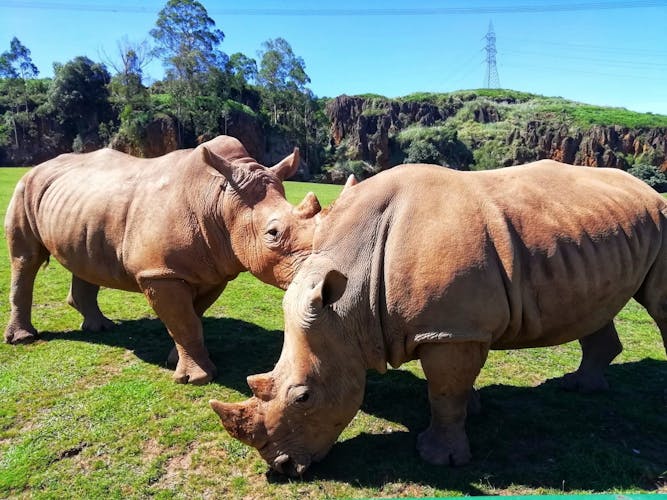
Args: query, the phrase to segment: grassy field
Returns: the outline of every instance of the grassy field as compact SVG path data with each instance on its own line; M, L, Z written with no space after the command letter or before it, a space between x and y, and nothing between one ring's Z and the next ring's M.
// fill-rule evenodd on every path
M425 381L416 361L382 376L370 373L363 407L324 461L313 466L302 480L289 480L269 472L256 451L228 437L206 402L212 398L234 402L250 396L245 376L272 369L282 346L282 293L245 274L237 278L206 314L204 326L209 351L220 372L214 383L201 387L175 385L163 363L173 343L141 295L105 289L100 294L101 309L120 324L114 332L91 334L79 331L80 316L65 303L70 276L56 261L38 274L32 317L42 339L31 346L0 345L0 497L74 498L191 497L301 498L575 493L667 491L667 363L656 326L639 306L631 302L616 321L626 349L608 371L611 392L586 396L561 392L550 379L577 368L580 353L576 344L532 350L493 352L478 381L483 407L482 413L469 419L467 426L474 458L470 465L454 469L430 466L420 461L415 450L416 434L427 425L429 418ZM6 245L1 244L0 259L0 325L7 323L9 271ZM307 190L314 190L325 204L333 200L340 187L287 183L288 198L297 202ZM0 208L3 217L13 187L24 170L0 168Z

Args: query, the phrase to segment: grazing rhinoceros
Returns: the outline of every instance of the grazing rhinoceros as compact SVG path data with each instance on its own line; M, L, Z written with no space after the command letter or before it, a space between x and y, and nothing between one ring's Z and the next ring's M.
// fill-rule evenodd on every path
M458 172L438 167L417 165L394 168L345 190L314 232L313 254L303 263L284 297L285 337L281 358L272 372L248 377L254 397L242 403L210 402L231 435L256 448L275 470L300 475L311 462L322 459L362 403L367 368L385 372L387 362L394 367L418 357L427 379L432 424L418 438L417 447L423 459L434 464L464 464L471 458L464 426L468 397L489 350L555 345L579 339L584 353L579 369L565 378L566 386L584 391L606 388L603 370L622 349L612 320L632 296L644 306L657 323L667 349L667 203L647 185L620 170L574 167L547 160L528 165L484 172Z
M84 316L82 328L96 331L114 326L98 308L97 295L100 286L143 293L177 344L169 359L178 360L174 376L177 382L202 384L214 377L215 369L205 348L200 317L239 273L247 270L267 283L287 288L296 267L310 253L316 213L321 209L312 192L295 208L286 201L281 181L296 172L299 161L298 150L271 168L263 167L250 157L240 142L232 137L220 136L191 150L179 150L155 159L139 159L107 148L88 154L64 154L29 171L17 185L4 222L11 262L10 319L4 335L8 343L31 342L38 334L31 322L33 284L38 269L51 255L73 274L68 302Z

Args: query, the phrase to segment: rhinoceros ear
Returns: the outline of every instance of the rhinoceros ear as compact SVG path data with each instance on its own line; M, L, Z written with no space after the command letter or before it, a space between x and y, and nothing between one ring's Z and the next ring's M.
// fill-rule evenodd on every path
M234 180L234 174L236 169L233 164L221 156L218 155L209 150L206 146L201 146L201 154L204 162L222 174L230 182Z
M321 211L321 206L315 194L311 192L308 192L302 201L294 210L295 216L303 218L310 218L312 217Z
M347 277L335 269L328 271L324 278L317 283L315 285L311 291L311 307L315 310L321 309L338 301L344 293L347 285Z
M300 158L299 148L295 147L292 154L288 156L269 169L281 180L285 180L295 174L299 166Z

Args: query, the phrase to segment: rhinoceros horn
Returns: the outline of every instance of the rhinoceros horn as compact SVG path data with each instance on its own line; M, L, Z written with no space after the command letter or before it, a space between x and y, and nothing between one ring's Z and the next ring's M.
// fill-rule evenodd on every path
M279 179L284 180L292 176L297 171L300 161L300 157L299 148L295 147L292 154L288 156L272 167L270 169Z
M259 409L259 405L260 401L256 398L251 398L241 403L225 403L215 400L210 400L209 403L213 410L217 413L221 420L222 424L231 436L251 446L259 449L264 446L267 440L267 435L266 430L261 420Z
M342 191L341 194L347 189L353 186L358 184L358 181L354 175L355 174L351 174L347 179Z

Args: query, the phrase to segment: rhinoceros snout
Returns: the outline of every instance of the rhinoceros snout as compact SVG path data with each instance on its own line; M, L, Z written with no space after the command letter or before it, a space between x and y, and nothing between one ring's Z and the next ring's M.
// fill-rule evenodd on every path
M276 472L293 477L301 477L308 468L309 464L298 463L290 458L288 454L281 454L275 458L271 466Z

